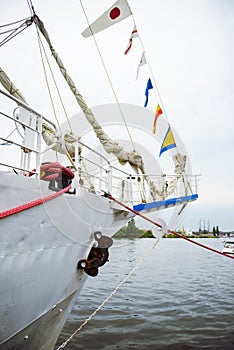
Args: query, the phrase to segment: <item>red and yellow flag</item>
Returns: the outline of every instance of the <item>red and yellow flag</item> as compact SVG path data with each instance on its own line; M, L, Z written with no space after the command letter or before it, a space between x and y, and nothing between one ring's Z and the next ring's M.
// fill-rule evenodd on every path
M158 118L163 112L159 104L158 103L156 110L154 119L153 128L152 132L155 133L156 131L156 123Z

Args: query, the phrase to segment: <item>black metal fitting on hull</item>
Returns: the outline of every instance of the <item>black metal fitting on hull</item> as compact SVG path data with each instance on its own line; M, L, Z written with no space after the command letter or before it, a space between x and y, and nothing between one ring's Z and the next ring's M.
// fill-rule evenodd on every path
M97 276L98 272L98 268L102 266L108 261L109 253L108 249L112 246L113 242L113 239L107 236L103 236L101 232L100 231L96 231L95 233L94 231L94 237L97 242L97 247L93 246L90 251L87 259L83 259L78 262L77 267L78 269L82 269L89 275L93 277Z

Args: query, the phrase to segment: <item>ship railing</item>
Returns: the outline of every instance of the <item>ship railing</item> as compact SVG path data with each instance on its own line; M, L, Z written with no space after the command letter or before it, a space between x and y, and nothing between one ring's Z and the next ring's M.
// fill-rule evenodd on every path
M75 156L74 160L76 176L73 186L77 188L81 187L99 194L109 193L124 202L132 203L147 202L157 199L163 199L169 196L179 196L182 192L184 195L197 192L197 177L185 175L179 177L175 175L170 176L149 174L132 174L132 169L129 165L124 168L117 165L116 160L108 158L101 153L74 137L75 151ZM1 109L5 110L0 112L0 127L1 133L8 136L1 135L0 140L0 146L1 158L0 167L6 169L25 175L32 173L32 169L36 169L33 173L39 178L42 155L48 151L42 150L42 123L44 122L51 126L54 131L57 132L56 126L46 118L23 102L5 92L0 90L1 95L7 100L11 102L10 106L5 102L1 103ZM167 185L175 182L173 191L169 194ZM20 157L15 156L16 147L20 152ZM15 103L19 106L15 108Z
M124 202L133 204L138 203L144 203L163 200L171 198L177 198L191 195L197 193L198 181L198 175L183 175L183 180L176 175L140 174L139 176L138 174L120 178L113 176L112 181L112 195L117 198ZM170 188L170 184L173 184Z
M125 177L125 178L130 176L129 173L112 165L110 160L106 158L103 154L94 149L82 142L74 139L77 143L76 147L77 151L81 146L83 156L79 155L75 158L75 163L77 171L77 186L82 186L97 193L103 194L104 192L108 193L112 193L113 183L113 179L116 178L115 173L119 171L118 179Z
M163 174L159 175L151 174L132 174L121 167L116 165L116 160L108 159L101 153L85 144L81 141L76 140L77 144L76 148L81 147L82 151L77 160L76 166L78 170L77 182L77 186L81 186L93 192L103 194L104 192L109 193L125 203L134 203L147 202L175 197L185 196L197 193L198 181L198 175L188 175L184 173L179 175L167 175Z
M0 152L1 156L0 167L7 171L12 169L16 172L25 175L29 175L34 167L34 175L38 178L40 173L41 151L41 145L42 123L44 122L50 125L56 131L56 126L46 118L26 104L13 96L0 89L0 93L3 98L1 102L0 121L0 128L1 132L0 143ZM15 107L15 102L19 106ZM8 136L3 137L3 134Z
M110 161L100 153L79 141L79 144L82 148L82 150L87 149L90 151L86 156L80 156L78 167L78 186L82 186L88 190L92 190L93 192L103 194L104 192L109 193L123 202L132 204L134 203L147 202L169 198L189 195L197 193L198 179L198 175L188 175L184 174L180 176L173 174L174 175L136 174L132 174L113 164L115 161ZM173 183L173 187L169 185Z

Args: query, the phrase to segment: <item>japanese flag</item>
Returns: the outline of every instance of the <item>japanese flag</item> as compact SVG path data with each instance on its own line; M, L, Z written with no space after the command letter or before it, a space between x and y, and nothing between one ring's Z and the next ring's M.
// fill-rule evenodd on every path
M83 37L88 37L103 30L116 23L132 15L131 10L128 4L127 0L118 0L105 12L87 28L82 32Z

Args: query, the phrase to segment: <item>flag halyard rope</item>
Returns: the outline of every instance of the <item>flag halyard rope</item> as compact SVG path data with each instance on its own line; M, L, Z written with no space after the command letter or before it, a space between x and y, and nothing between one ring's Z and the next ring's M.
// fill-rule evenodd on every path
M122 109L115 89L113 85L104 59L99 47L98 43L94 34L93 32L92 35L97 51L99 55L108 80L110 86L114 97L118 107L120 114L122 118L127 132L129 137L129 139L132 145L133 149L136 149L135 146L132 136L127 123L126 120L124 113ZM84 6L82 0L80 0L80 4L83 12L85 16L86 20L91 32L92 32L92 27L91 27L89 19Z

